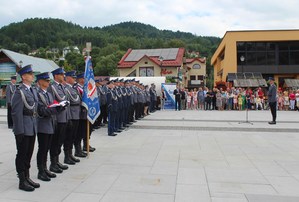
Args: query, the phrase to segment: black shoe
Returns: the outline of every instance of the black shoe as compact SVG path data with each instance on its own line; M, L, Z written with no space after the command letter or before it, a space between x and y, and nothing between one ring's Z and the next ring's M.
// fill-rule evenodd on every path
M51 172L46 168L44 170L46 174L49 178L56 178L56 174L55 174Z
M115 132L119 133L123 131L119 129L116 131Z
M84 158L88 155L82 152L75 152L75 156L77 157Z
M64 171L57 166L59 165L55 165L51 164L50 167L50 171L51 171L55 173L61 173Z
M38 179L42 180L43 181L50 181L51 180L44 171L39 171L38 174Z
M35 189L34 187L29 184L25 177L25 174L24 173L20 173L18 174L19 180L19 189L22 190L30 192L28 191L34 191Z
M57 165L58 167L63 170L67 170L68 168L68 166L63 164L61 164L58 160Z
M76 158L71 154L70 155L71 160L72 160L77 163L80 162L80 159Z
M66 157L64 160L64 163L70 165L75 165L76 164L70 157ZM62 166L66 166L64 165L62 164Z
M101 127L99 126L93 126L93 129L99 129Z
M270 121L272 122L267 122L272 125L277 123L275 122L277 121Z
M30 178L29 170L26 170L25 172L25 176L26 180L29 184L30 185L35 188L39 188L40 186L40 184L35 182L32 180Z
M100 126L101 127L105 126L105 124L103 123L101 123Z
M96 149L90 146L89 145L89 150L90 152L94 152ZM83 147L83 151L87 151L87 148L85 147Z
M29 178L26 178L27 181L29 185L30 185L35 188L39 188L40 186L40 184L33 181L28 177Z
M108 136L116 136L118 134L114 133L110 133L112 134L108 134Z
M35 190L35 188L30 185L26 180L25 182L21 183L19 183L19 189L22 190L30 192Z

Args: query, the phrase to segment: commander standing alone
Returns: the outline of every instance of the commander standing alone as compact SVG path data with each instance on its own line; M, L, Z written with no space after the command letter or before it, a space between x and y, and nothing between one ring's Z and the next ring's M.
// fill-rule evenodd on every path
M267 123L271 124L276 124L277 108L277 89L275 83L274 85L274 80L271 76L269 79L270 85L268 93L268 101L270 108L272 116L272 121Z

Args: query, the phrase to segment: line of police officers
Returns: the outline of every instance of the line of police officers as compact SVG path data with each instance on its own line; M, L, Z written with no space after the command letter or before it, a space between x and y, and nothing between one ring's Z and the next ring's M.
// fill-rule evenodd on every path
M47 72L36 75L36 86L33 86L34 78L33 71L30 64L17 71L23 81L18 87L11 91L11 103L10 101L12 123L9 121L9 127L13 127L13 131L16 141L17 153L15 161L16 169L19 179L19 189L26 191L32 191L36 188L40 188L40 184L33 181L30 177L30 164L34 148L35 138L37 133L38 145L37 159L38 175L38 179L45 181L49 181L57 176L55 173L61 173L69 167L59 162L59 156L63 145L65 164L73 165L81 161L77 157L86 157L87 143L87 109L81 105L83 92L84 80L84 73L78 74L74 71L65 72L62 68L55 69L52 73L54 81L50 84L50 79L49 72ZM98 94L100 102L101 114L96 123L92 126L93 130L108 123L108 136L114 136L137 120L145 116L145 109L150 105L151 99L149 88L144 86L137 81L133 80L119 80L109 81L109 78L104 80L96 80ZM48 171L47 162L47 158L49 152L51 164ZM93 152L95 148L89 146L89 151ZM75 158L73 155L73 145L75 147ZM82 139L83 141L83 150L82 147Z
M103 103L107 103L108 119L108 135L111 136L115 136L115 135L131 125L138 120L149 114L148 111L148 107L151 103L151 96L149 88L138 81L132 80L117 79L115 80L107 81L107 83L100 80L97 81L99 96L99 98L102 102L102 99L106 99Z

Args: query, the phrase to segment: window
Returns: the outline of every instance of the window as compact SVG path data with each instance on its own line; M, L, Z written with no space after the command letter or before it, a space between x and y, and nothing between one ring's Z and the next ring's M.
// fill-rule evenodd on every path
M289 55L287 51L280 51L279 54L279 65L289 65Z
M139 76L144 77L153 77L154 75L154 68L152 67L140 67L139 72Z
M202 67L198 64L194 64L193 67L193 69L200 69Z
M237 66L246 65L299 65L299 41L280 41L278 42L237 42ZM245 58L245 61L243 63L239 60L242 54Z
M196 80L196 75L190 75L190 80Z

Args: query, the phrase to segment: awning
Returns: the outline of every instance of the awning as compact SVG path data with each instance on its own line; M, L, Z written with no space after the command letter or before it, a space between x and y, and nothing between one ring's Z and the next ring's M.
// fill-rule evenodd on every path
M265 79L235 79L234 81L233 79L234 85L234 87L267 87L267 83Z
M299 79L284 79L285 83L286 88L287 87L294 88L299 88Z

